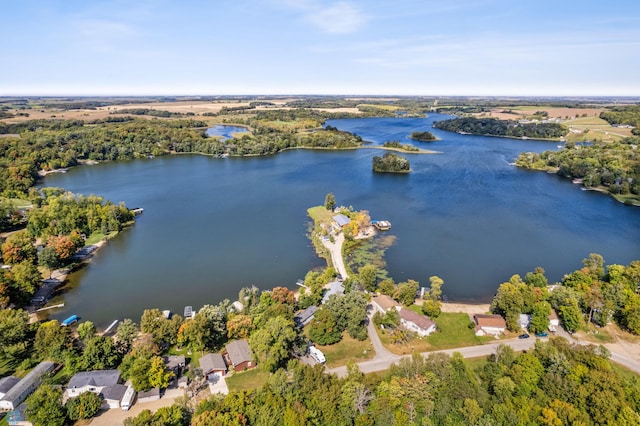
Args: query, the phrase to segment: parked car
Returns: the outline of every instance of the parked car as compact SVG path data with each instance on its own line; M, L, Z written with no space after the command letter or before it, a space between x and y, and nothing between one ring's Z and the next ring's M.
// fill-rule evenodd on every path
M520 335L517 337L520 339L526 339L530 337L530 335L525 333Z
M537 338L538 337L547 337L548 335L548 333L546 332L540 332L535 334Z

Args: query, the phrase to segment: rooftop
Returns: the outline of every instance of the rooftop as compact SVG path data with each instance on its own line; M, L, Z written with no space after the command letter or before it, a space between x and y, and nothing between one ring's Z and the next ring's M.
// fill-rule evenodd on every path
M252 361L253 356L251 350L247 341L243 339L234 341L226 345L226 349L229 355L229 357L233 365L235 366L248 361Z
M338 224L338 226L342 227L349 224L350 223L350 219L349 218L342 214L338 214L338 215L333 216L333 220Z
M120 381L120 372L117 370L97 370L93 371L86 371L77 373L72 377L67 385L67 388L80 388L86 386L92 386L101 387L115 385Z
M381 295L372 298L372 302L375 302L379 307L385 311L400 306L398 303L389 296L385 295Z
M162 357L164 361L166 368L167 368L172 370L180 367L184 367L186 364L186 359L184 355L170 355Z
M55 365L53 362L48 361L44 361L39 364L22 379L13 386L6 394L3 399L6 401L13 401L23 395L25 391L29 388L43 376L54 369Z
M114 384L103 388L101 393L104 399L109 400L114 400L121 401L124 395L127 390L127 386L120 384Z
M14 376L8 376L0 379L0 395L4 395L20 381L20 379Z
M344 287L342 282L336 281L332 281L334 282L329 283L329 289L324 295L322 299L323 304L328 300L331 295L340 295L344 294Z
M410 310L402 308L399 312L400 317L406 321L412 322L422 329L427 330L435 324L429 317L422 315Z
M314 305L308 307L294 316L294 320L296 324L300 326L305 325L307 321L311 318L312 318L316 311L317 311L318 307Z
M479 327L491 327L506 328L506 323L503 317L499 315L479 314L474 314L474 318Z
M214 353L210 353L205 355L199 359L200 368L201 368L204 374L206 374L212 371L220 371L218 370L226 371L227 367L221 354Z

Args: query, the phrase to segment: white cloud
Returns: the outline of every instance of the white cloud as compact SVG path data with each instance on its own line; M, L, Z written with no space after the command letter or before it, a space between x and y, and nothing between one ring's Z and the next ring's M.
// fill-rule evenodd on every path
M366 26L370 18L352 2L343 1L331 2L333 3L308 0L301 0L297 1L287 0L279 0L278 4L292 10L300 15L300 19L312 25L321 31L328 34L347 34L357 32Z

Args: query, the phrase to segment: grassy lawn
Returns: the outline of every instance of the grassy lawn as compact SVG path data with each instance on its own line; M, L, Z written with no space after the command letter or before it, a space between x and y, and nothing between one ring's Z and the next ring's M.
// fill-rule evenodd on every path
M94 233L89 236L85 242L85 245L90 245L95 244L105 239L109 239L114 237L118 234L115 231L108 234L98 233Z
M387 331L376 328L381 341L386 348L391 352L397 355L403 355L410 354L414 352L425 352L433 349L426 338L417 337L408 341L407 343L397 344L392 343L390 335Z
M475 336L473 328L469 328L469 316L465 313L442 313L435 321L437 325L437 331L426 338L431 345L433 350L446 349L459 347L479 345L485 342L494 340L494 337L483 337Z
M307 210L308 215L312 218L315 223L330 223L332 219L333 215L332 211L328 210L323 206L315 206L317 207L312 207Z
M261 387L266 383L270 373L255 368L250 370L235 373L229 377L226 377L225 379L230 391L237 390L235 391L255 389Z
M375 354L369 339L362 341L354 339L346 333L343 333L343 337L341 341L333 345L322 346L318 345L317 346L323 353L326 358L326 365L330 368L346 365L348 361L352 360L357 362L371 359Z

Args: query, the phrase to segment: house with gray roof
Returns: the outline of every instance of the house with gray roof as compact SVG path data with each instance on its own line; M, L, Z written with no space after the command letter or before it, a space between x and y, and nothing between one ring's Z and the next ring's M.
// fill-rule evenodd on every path
M232 365L235 371L242 371L246 369L255 367L255 363L253 361L253 355L246 339L241 339L229 343L226 346L225 358L228 360L228 364Z
M226 375L227 371L227 365L224 360L224 357L220 354L214 353L210 353L205 355L199 359L199 364L204 376L209 380L215 380Z
M314 315L318 308L317 306L312 305L301 311L294 316L294 321L297 326L301 328L308 324L314 317Z
M102 390L101 395L103 399L103 406L108 406L108 408L119 408L122 400L128 388L128 387L122 384L113 384L115 385L105 386Z
M20 381L20 379L14 376L8 376L0 379L0 400L4 398L8 391Z
M12 386L0 400L0 410L13 410L17 407L34 391L38 388L41 383L44 376L55 369L55 363L48 361L44 361L40 363L23 378Z
M64 395L68 398L73 398L85 392L92 392L98 394L100 394L105 387L112 386L121 382L120 374L118 370L97 370L91 371L80 372L71 377Z
M175 377L178 378L181 376L186 364L186 359L184 355L169 355L167 356L163 356L163 360L166 368L174 373Z
M350 223L350 218L342 214L338 214L334 216L333 215L333 220L339 229L343 228Z

